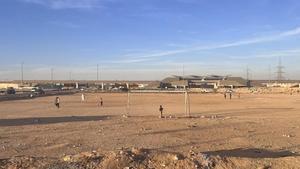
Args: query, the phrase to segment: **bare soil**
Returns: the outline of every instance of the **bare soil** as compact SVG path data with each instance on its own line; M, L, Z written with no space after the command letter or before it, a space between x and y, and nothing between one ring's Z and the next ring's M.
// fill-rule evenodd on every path
M222 94L190 94L191 108L191 118L186 118L184 112L184 94L131 94L131 102L129 112L127 106L127 93L102 93L98 94L87 94L87 101L82 103L80 94L64 96L60 96L61 100L61 108L57 109L54 105L54 97L46 97L29 100L21 100L0 102L0 168L127 168L213 168L220 169L231 168L260 169L273 168L279 169L286 168L300 168L300 95L276 94L241 94L241 99L234 95L232 100L225 100ZM103 97L104 107L98 107L96 97ZM164 118L159 118L159 104L164 106ZM129 118L123 115L129 113Z

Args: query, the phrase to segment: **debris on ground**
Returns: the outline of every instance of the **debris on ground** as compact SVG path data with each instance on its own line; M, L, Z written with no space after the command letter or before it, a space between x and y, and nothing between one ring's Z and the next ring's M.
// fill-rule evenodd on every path
M165 168L172 169L180 169L184 168L189 169L197 168L202 169L207 169L214 166L214 160L210 158L206 155L199 153L192 156L186 156L182 154L173 152L158 151L139 148L134 148L128 149L124 149L116 151L104 153L100 153L96 151L90 152L85 152L73 155L66 155L62 157L57 159L53 159L33 157L16 157L9 159L0 160L0 168L7 168L11 169L18 168L27 169L31 168L36 169L40 168L47 169L83 169L87 168L94 169L148 169L152 168L159 169Z

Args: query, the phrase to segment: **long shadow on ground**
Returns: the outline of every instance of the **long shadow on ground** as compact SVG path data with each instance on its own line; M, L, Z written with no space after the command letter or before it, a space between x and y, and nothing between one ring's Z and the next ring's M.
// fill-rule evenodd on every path
M274 151L262 149L250 148L246 149L240 148L236 148L238 149L226 150L215 151L203 152L206 154L215 156L228 157L232 157L251 158L278 158L285 157L300 156L299 154L290 152L291 151Z
M15 126L32 125L36 125L51 124L69 122L80 122L93 121L106 120L110 118L112 116L67 116L63 117L37 117L27 118L9 119L0 119L0 126Z

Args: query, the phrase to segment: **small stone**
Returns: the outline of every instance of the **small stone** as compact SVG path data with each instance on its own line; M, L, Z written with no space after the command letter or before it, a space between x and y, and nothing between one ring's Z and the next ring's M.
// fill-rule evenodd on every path
M271 169L271 166L260 166L262 167L258 167L257 169Z
M190 125L187 127L192 128L198 127L195 125Z
M283 137L288 137L289 138L293 136L289 134L288 134L284 134Z
M132 153L136 154L140 154L144 151L141 149L133 147L131 150Z
M173 156L173 160L176 161L183 159L183 156L179 155L181 154L176 154Z
M68 155L64 157L63 160L63 161L67 162L71 162L72 158L70 155Z
M195 152L192 150L190 150L189 153L192 157L193 156L195 155Z

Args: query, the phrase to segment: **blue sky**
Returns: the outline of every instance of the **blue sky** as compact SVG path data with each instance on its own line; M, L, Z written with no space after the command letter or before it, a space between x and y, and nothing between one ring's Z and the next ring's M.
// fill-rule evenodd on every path
M24 79L50 79L50 69L54 68L54 79L96 79L96 64L100 65L101 79L120 80L158 80L170 75L183 74L183 65L185 74L192 74L201 75L214 74L238 76L246 76L246 66L250 67L252 79L269 79L269 67L271 68L272 78L275 78L276 65L280 56L284 65L287 79L300 79L300 20L300 2L296 0L254 0L248 1L234 0L113 0L0 0L0 80L20 79L20 64L24 61Z

